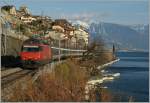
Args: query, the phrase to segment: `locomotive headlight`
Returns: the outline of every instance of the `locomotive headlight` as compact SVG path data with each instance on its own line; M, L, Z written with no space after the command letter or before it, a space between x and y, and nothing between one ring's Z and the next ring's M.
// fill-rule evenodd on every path
M22 60L26 60L26 57L22 57Z
M40 58L35 58L35 60L39 59Z
M39 60L38 56L37 58L36 56L35 60Z
M38 58L40 58L40 52L38 55Z
M39 54L36 58L35 56L35 60L36 60L40 59L40 55Z

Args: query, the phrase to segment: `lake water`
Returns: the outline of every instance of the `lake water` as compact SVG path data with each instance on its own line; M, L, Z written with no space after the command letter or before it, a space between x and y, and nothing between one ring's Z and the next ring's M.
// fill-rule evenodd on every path
M115 95L121 96L121 98L119 101L124 101L128 102L129 100L129 98L131 95L135 102L137 101L140 102L148 102L149 100L149 53L147 52L118 52L116 56L120 58L120 61L114 64L105 71L107 71L111 73L120 73L120 77L116 79L111 82L107 82L103 84L106 86L107 86L110 91ZM112 101L118 101L117 99L115 100L115 99Z

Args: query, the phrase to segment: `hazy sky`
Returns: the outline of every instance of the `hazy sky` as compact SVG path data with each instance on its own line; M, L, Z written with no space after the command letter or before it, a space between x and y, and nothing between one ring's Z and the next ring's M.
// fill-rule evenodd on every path
M45 15L52 17L53 19L60 18L66 18L72 20L80 20L88 22L93 22L93 21L97 22L98 21L115 23L122 24L127 24L125 25L132 24L148 24L148 1L150 0L0 0L0 4L3 5L7 3L8 4L16 5L17 9L22 5L27 5L30 10L33 14L40 15L42 14Z

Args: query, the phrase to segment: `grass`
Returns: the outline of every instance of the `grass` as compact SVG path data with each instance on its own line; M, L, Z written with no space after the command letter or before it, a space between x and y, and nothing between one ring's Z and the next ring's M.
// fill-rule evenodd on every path
M82 61L81 59L80 64L82 67L86 67L87 68L87 72L88 70L90 74L92 76L102 75L100 73L99 75L99 70L96 68L99 66L109 62L115 59L114 54L113 56L112 52L109 52L105 53L100 53L100 54L95 56L94 58L94 56L90 58L87 60Z
M105 89L101 89L100 92L101 93L100 97L99 97L101 102L111 102L113 100L113 96L109 90Z
M24 102L28 101L33 102L50 102L58 101L56 102L62 101L66 102L68 101L72 102L79 101L84 101L84 94L86 82L88 80L88 76L86 72L86 70L82 69L74 62L70 60L68 60L68 61L59 65L55 67L55 71L54 71L50 73L45 73L40 76L36 83L32 84L32 81L26 81L26 88L22 89L22 86L18 84L14 90L13 94L9 100L7 101L13 101L15 102L20 101Z

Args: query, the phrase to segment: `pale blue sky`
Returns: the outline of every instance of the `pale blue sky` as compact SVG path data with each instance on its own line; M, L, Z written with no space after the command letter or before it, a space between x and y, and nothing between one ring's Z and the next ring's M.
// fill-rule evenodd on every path
M112 22L110 23L127 24L125 25L134 24L148 24L148 0L5 0L0 0L0 4L3 5L6 3L14 5L18 8L17 9L22 5L27 5L32 13L37 15L41 15L43 11L43 15L46 15L52 17L53 19L60 18L66 18L72 20L82 20L88 22L95 21ZM4 3L3 1L4 1L6 2Z

